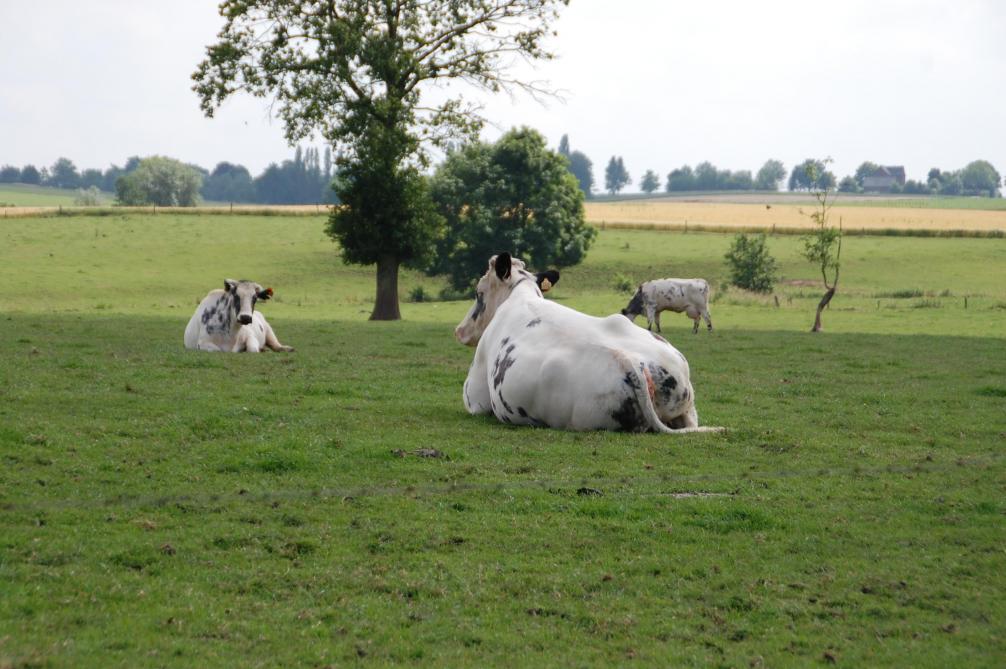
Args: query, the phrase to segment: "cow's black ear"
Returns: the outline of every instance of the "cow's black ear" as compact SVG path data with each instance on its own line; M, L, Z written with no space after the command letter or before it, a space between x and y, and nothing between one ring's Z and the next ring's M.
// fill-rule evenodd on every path
M511 274L511 257L509 253L504 252L497 255L495 263L495 272L498 278L502 280L507 280Z
M232 292L236 288L237 284L236 280L229 279L225 279L224 284L225 288L224 288L226 292Z
M536 280L538 285L542 292L546 292L552 288L559 281L560 275L558 271L553 269L536 274Z
M259 300L267 300L271 298L273 294L273 290L270 286L270 288L266 288L258 292L257 296Z

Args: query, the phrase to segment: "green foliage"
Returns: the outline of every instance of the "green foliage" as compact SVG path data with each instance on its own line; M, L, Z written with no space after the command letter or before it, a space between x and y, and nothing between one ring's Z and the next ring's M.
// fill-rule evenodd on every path
M755 179L754 186L755 190L772 191L779 191L779 184L786 178L786 171L784 165L781 161L773 159L769 159L759 170Z
M736 235L725 257L728 263L731 284L747 290L764 293L771 292L777 279L777 267L775 259L770 255L766 243L766 235L762 233L755 235L740 234Z
M202 183L202 176L197 170L174 159L160 156L153 156L141 160L137 168L116 181L116 195L118 203L125 206L138 206L151 204L159 206L195 206L199 201L199 194Z
M333 209L326 228L327 234L341 246L343 262L364 265L378 263L391 258L410 267L424 267L433 261L434 243L442 235L443 219L436 210L426 178L415 167L403 166L392 168L364 158L344 167L335 184L335 190L341 204Z
M631 178L625 167L621 157L612 156L607 165L605 171L605 189L612 195L621 191L627 185L631 182Z
M76 188L79 184L80 177L76 167L72 161L64 157L60 157L53 165L50 169L46 185L58 188Z
M484 273L488 257L505 249L538 270L551 266L568 267L581 262L596 235L596 230L585 224L582 193L562 156L549 150L540 134L528 128L510 130L494 144L474 143L452 153L437 170L432 181L433 198L447 223L446 234L436 242L436 259L429 266L430 273L447 275L455 289L465 288Z
M868 161L863 161L857 168L853 176L855 182L860 190L864 187L864 182L865 178L874 174L880 167L878 164Z
M659 188L660 184L659 176L652 170L647 170L640 183L640 190L648 194L654 192Z
M836 185L836 179L833 173L827 170L825 162L820 160L808 159L794 167L791 173L788 185L789 191L804 190L810 191L833 190Z
M577 180L579 186L586 198L592 197L594 186L594 178L592 161L584 154L578 150L573 152L569 157L569 167L570 171Z
M993 197L998 197L1001 178L996 169L987 161L979 160L970 163L964 167L960 174L963 193Z
M21 176L21 170L15 166L5 165L0 170L0 183L18 183L22 181Z
M426 144L444 147L455 137L476 138L484 120L476 107L456 95L435 103L421 96L423 90L457 79L489 92L524 90L536 95L548 92L507 75L511 62L520 59L535 61L553 57L542 45L566 0L490 3L480 0L439 0L392 3L381 0L334 0L306 11L299 3L277 3L270 0L225 0L218 8L226 23L193 76L203 111L210 116L236 90L273 99L291 144L317 131L332 146L342 150L340 197L346 208L334 215L328 232L343 244L344 261L378 263L377 299L371 319L398 318L397 273L400 262L417 262L429 247L435 225L416 166L427 163ZM365 198L382 192L393 199L387 203L368 203Z
M672 170L668 175L665 190L669 192L687 191L696 190L696 184L694 172L690 166L686 165L682 167Z
M636 289L638 284L630 277L621 273L616 273L613 278L612 287L616 292L623 293L633 293Z
M77 190L77 194L74 201L74 205L91 207L100 205L101 203L100 190L95 186L93 185L88 188L81 188Z
M844 193L855 193L860 192L861 188L859 182L852 176L848 176L843 177L838 186L838 191Z

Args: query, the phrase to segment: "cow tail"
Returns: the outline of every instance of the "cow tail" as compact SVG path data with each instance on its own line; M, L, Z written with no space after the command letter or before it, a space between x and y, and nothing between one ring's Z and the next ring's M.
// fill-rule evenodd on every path
M641 431L651 431L663 433L671 433L675 432L661 421L656 411L654 402L655 392L655 386L651 376L644 364L635 365L631 360L623 356L618 356L625 372L625 382L633 390L644 423L638 426Z

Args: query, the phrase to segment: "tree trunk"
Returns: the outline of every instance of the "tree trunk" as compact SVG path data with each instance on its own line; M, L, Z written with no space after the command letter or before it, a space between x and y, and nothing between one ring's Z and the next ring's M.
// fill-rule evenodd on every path
M828 289L828 290L822 298L817 308L815 322L811 332L818 332L822 330L821 315L822 312L827 306L836 292L837 285Z
M395 256L387 255L379 259L377 265L377 287L375 306L369 320L401 320L398 293L398 279L399 261Z

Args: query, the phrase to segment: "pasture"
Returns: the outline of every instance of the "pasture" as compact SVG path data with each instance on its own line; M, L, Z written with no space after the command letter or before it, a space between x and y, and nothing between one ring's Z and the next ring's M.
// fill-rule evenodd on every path
M464 413L459 393L473 351L454 343L451 330L470 306L467 301L403 303L403 322L369 323L374 270L343 266L318 217L186 216L162 214L2 220L0 387L0 667L437 665L442 666L997 666L1006 655L1003 533L1006 418L1006 239L849 237L838 291L819 335L807 334L821 290L795 236L769 239L785 278L774 299L720 288L729 234L604 230L583 265L566 270L552 297L588 313L608 314L624 306L630 296L614 286L660 276L704 276L714 287L713 332L693 336L685 316L665 314L664 333L689 359L701 422L730 427L726 435L659 436L512 428ZM184 351L181 333L198 300L227 277L255 279L277 293L262 309L292 354L228 355ZM443 283L406 270L400 290L436 294Z

